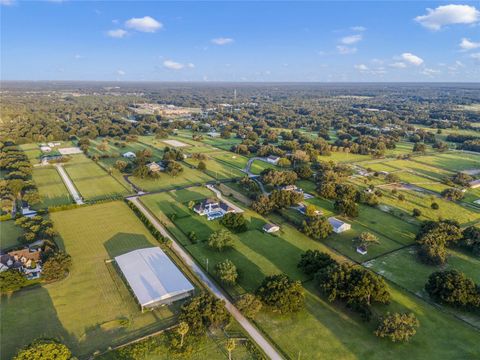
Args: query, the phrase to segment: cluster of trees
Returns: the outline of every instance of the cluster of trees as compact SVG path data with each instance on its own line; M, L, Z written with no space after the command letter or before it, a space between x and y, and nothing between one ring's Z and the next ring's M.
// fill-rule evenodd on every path
M53 227L53 223L49 220L44 219L42 216L37 215L33 217L20 217L15 221L16 225L20 226L25 231L21 237L21 240L26 243L32 243L37 240L43 240L47 239L52 240L56 233Z
M267 214L273 211L288 207L300 203L303 199L303 194L299 192L294 191L282 190L274 190L268 195L261 195L257 197L256 201L253 202L251 206L253 210L263 215Z
M444 304L469 310L476 310L480 309L480 286L477 284L463 273L456 270L433 272L429 277L427 282L425 285L425 290L434 301Z
M307 220L303 221L301 230L307 235L317 240L325 239L327 237L332 233L333 229L331 225L326 218L319 216L315 216L311 217L308 217Z
M220 222L221 224L229 229L234 232L243 232L247 230L247 222L243 214L239 213L227 213L221 218Z
M257 197L261 190L257 182L246 176L247 177L242 178L239 183L246 192L250 198L254 199Z
M209 237L207 241L208 246L218 251L222 251L226 249L227 248L232 247L234 242L234 239L232 235L229 231L222 229L212 233Z
M317 287L328 296L329 301L341 300L351 309L359 313L365 319L369 321L372 315L371 306L374 303L387 304L390 300L390 295L386 283L382 278L360 266L344 263L340 264L327 253L323 253L317 250L309 250L301 256L298 266L304 273L310 276L314 276Z
M447 247L452 246L462 239L462 232L458 223L451 220L442 220L437 222L433 221L428 221L422 224L421 228L416 238L416 241L418 245L417 252L422 262L432 265L443 265L447 260Z
M257 289L255 294L262 303L274 311L284 314L288 313L297 312L303 308L304 304L305 293L300 281L291 279L285 274L278 274L265 277L265 278Z
M30 344L24 348L18 351L16 355L12 358L14 360L73 360L74 358L69 348L65 345L55 340L49 339L39 339Z
M220 262L216 265L215 270L216 274L222 283L229 285L233 285L237 282L239 274L236 266L231 260L227 259L221 262Z
M464 197L464 193L460 190L455 188L447 188L441 192L442 197L449 200L456 201L460 200Z
M473 177L463 172L458 172L449 179L450 181L447 180L447 184L451 182L462 187L469 187L469 183L474 179Z
M204 334L208 329L222 327L228 325L231 319L230 315L226 309L225 304L223 300L218 299L209 293L203 293L190 299L182 305L179 317L180 322L185 322L188 326L190 334L197 335Z
M0 168L5 174L0 181L0 189L1 209L2 213L10 212L15 205L16 200L23 200L32 205L40 202L38 190L32 179L32 166L24 152L11 141L0 142Z
M275 186L279 186L295 184L298 177L296 172L292 171L280 171L272 169L264 169L261 174L261 179L264 184Z

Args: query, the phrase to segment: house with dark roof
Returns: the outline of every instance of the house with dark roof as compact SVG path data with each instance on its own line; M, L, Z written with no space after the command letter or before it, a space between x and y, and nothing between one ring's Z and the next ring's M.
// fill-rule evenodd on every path
M226 213L235 212L235 209L223 202L213 198L209 198L204 200L193 207L193 210L198 214L202 216L206 215L208 220L216 219L224 216Z
M267 223L262 227L263 231L269 233L273 233L280 230L280 227L277 225L271 223Z

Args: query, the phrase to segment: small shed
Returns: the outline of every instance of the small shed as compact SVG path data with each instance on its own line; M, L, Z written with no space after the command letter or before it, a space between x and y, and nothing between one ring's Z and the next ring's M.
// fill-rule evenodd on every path
M342 221L334 217L330 217L329 219L328 217L328 221L332 227L334 232L337 233L341 233L343 232L351 229L351 225L348 223Z
M266 223L263 227L263 231L269 233L273 233L280 230L280 228L279 226L272 223Z

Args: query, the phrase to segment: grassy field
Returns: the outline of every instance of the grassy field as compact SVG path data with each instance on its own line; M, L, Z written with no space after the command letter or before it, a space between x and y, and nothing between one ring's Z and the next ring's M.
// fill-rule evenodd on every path
M408 355L412 358L428 359L432 356L444 359L473 358L480 355L480 348L477 341L478 332L411 295L401 292L392 285L393 301L389 306L378 307L378 311L414 311L422 324L416 337L407 345L393 345L387 341L376 338L373 334L374 324L366 324L341 306L327 302L307 283L308 294L306 305L306 309L297 314L284 316L272 313L268 310L262 311L256 322L290 358L321 359L401 359ZM240 273L239 286L227 289L234 297L245 291L253 291L265 275L284 272L294 279L307 280L298 270L296 266L300 255L305 249L318 249L332 253L320 242L316 242L300 233L277 215L269 216L268 220L281 225L282 231L276 235L263 234L259 229L266 219L247 210L245 215L249 222L249 230L245 233L235 235L235 247L223 252L216 252L209 249L203 241L212 231L221 228L217 221L208 221L202 217L195 215L184 205L179 204L204 197L203 190L194 191L188 190L176 191L169 199L168 194L158 194L145 197L143 200L158 218L174 212L177 216L171 226L177 228L176 232L183 233L196 230L200 242L192 244L183 236L185 247L206 270L208 258L208 268L211 274L216 263L227 258L235 263ZM388 225L383 231L388 232Z
M395 196L389 191L383 191L384 195L380 199L381 204L386 205L385 209L389 208L400 215L402 213L407 217L412 214L414 208L419 209L422 214L418 220L427 220L452 219L457 221L464 226L474 224L480 220L480 210L475 210L463 207L455 202L450 201L424 193L417 191L409 190L407 191L400 191ZM439 209L435 210L430 207L432 202L438 203ZM401 201L397 198L400 193L405 196L405 200Z
M17 241L17 238L23 234L23 231L21 227L15 225L15 220L9 220L0 222L0 250L5 250L20 245L20 242Z
M189 168L187 165L182 164L184 171L175 177L174 177L162 172L159 179L143 179L132 176L130 179L135 185L146 191L150 191L165 190L173 189L179 187L203 183L215 180L211 176L198 170Z
M260 160L254 160L252 164L250 169L251 173L258 175L264 170L267 169L279 169L276 165Z
M450 249L447 265L441 266L432 266L421 263L416 255L416 251L414 247L409 247L392 253L365 263L364 265L399 285L428 300L428 294L424 291L424 286L430 274L436 271L455 269L463 272L477 283L480 283L480 273L478 270L480 267L480 260L469 255L456 251ZM473 314L445 307L447 311L451 311L475 326L480 327L480 317Z
M392 300L391 305L376 307L376 311L383 313L387 311L414 312L421 324L415 337L407 344L393 344L387 340L378 338L373 334L376 322L366 323L337 304L328 302L314 290L310 284L305 284L307 288L306 308L297 314L284 316L264 311L258 317L257 322L291 359L368 359L372 360L393 359L414 359L418 360L437 359L473 359L480 356L479 332L417 298L400 291L396 286L390 285Z
M415 158L415 161L420 163L438 167L444 169L454 172L471 169L480 169L480 154L476 155L470 153L462 152L455 152L453 153L448 153L436 154L431 156L427 156Z
M59 235L58 242L72 257L73 263L72 270L67 278L59 282L18 292L9 297L2 297L1 314L2 335L1 340L2 358L9 358L20 345L26 344L40 336L57 337L68 343L76 355L84 355L140 336L171 324L174 320L175 308L165 308L142 314L134 299L112 264L106 264L105 260L136 249L158 245L143 225L123 202L112 202L50 214Z
M206 165L206 170L202 171L214 179L227 179L239 177L243 177L245 174L235 167L230 166L227 164L221 163L212 158L203 161ZM200 161L189 158L184 161L193 166L197 167L199 162Z
M45 207L61 205L72 203L72 200L69 193L56 169L52 167L36 167L33 171L33 179L38 188L41 199L41 206Z
M91 160L82 155L75 155L75 162L69 162L65 165L65 169L82 197L87 200L96 200L109 198L120 195L124 195L128 193L128 190L121 184L100 167Z
M248 160L248 158L244 156L225 151L223 152L218 152L210 154L210 156L214 158L218 161L239 169L244 169L247 164Z

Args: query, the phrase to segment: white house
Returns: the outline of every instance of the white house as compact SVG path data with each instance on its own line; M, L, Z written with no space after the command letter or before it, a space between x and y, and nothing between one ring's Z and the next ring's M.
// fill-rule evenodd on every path
M280 157L271 155L267 157L267 162L272 164L276 165L280 159Z
M52 151L51 147L47 146L41 146L40 149L42 152L50 152Z
M213 138L220 137L220 133L215 131L210 131L212 132L208 132L207 135Z
M25 206L27 207L22 207L22 209L21 211L23 216L30 218L31 218L37 215L37 211L30 209L29 206Z
M263 227L263 231L269 233L273 233L280 230L280 227L277 225L270 223L266 223Z
M206 199L194 206L193 210L198 214L202 216L206 215L208 220L213 220L222 217L227 213L236 211L225 203L214 199Z
M341 233L343 232L351 229L351 225L338 219L334 217L330 217L329 219L328 217L328 221L332 227L334 232L337 233Z
M135 153L131 152L127 152L123 154L124 159L125 158L128 158L133 159L131 158L136 158L136 157Z

